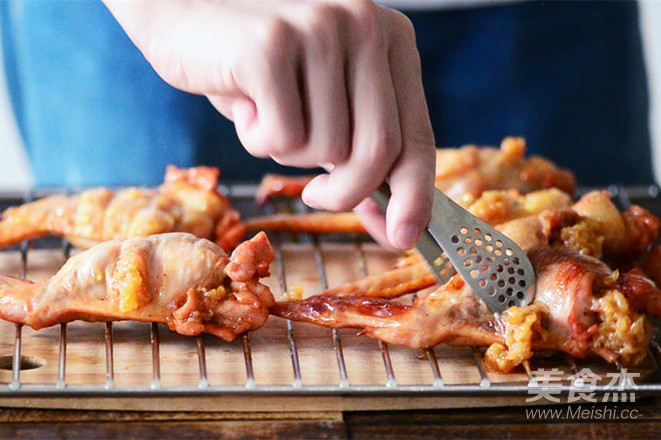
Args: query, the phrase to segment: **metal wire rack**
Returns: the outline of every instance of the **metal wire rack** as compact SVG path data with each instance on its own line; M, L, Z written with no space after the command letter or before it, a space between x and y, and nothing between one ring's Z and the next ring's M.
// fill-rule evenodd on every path
M492 380L483 363L483 350L472 348L470 355L479 374L479 380L469 383L448 383L439 366L439 353L435 348L417 352L418 357L428 364L430 380L426 383L408 384L399 383L388 344L381 342L376 343L385 373L385 381L375 384L352 384L345 359L345 349L342 334L336 330L327 330L337 366L325 366L336 370L339 380L332 384L306 384L304 380L307 372L302 366L299 351L299 340L295 331L295 323L287 320L285 337L293 380L283 384L263 384L257 381L250 334L243 335L239 344L232 345L233 355L241 357L245 372L245 382L237 385L214 385L210 383L207 366L208 348L202 335L195 338L197 365L200 375L195 385L168 385L163 383L161 375L163 358L161 354L163 330L155 323L149 324L149 345L151 349L151 382L143 386L121 386L116 383L117 373L114 360L115 341L112 322L105 323L104 339L105 353L105 384L72 384L67 381L68 357L68 324L60 324L57 352L57 380L50 383L24 383L22 373L29 366L29 356L24 356L24 328L15 324L13 341L0 341L7 347L13 347L10 353L0 352L0 358L4 360L0 369L11 370L11 379L0 383L0 396L4 398L19 397L23 398L56 396L155 397L178 396L343 396L432 397L455 396L473 397L484 396L528 396L535 378L529 368L525 370L526 380L513 382ZM321 249L326 240L335 240L339 237L289 237L285 234L274 233L269 235L275 251L275 274L281 293L290 289L282 249L289 240L303 240L312 247L316 269L323 289L328 288L326 263ZM657 186L645 187L626 187L613 186L608 189L615 201L624 209L634 202L661 216L661 192ZM655 374L644 383L621 382L616 390L620 393L657 394L661 391L659 368L661 361L661 347L654 337L647 356ZM252 185L234 185L221 188L241 211L255 211L253 197L256 187ZM366 256L363 249L364 237L340 237L359 256L360 274L367 275ZM30 201L45 194L32 191L27 194L0 195L0 201L6 206ZM31 252L37 244L22 243L14 252L20 252L21 264L21 277L25 277ZM65 240L51 238L38 244L50 248L60 248L64 259L68 258L72 248ZM564 355L558 362L575 374L582 370L582 361ZM565 396L576 389L575 379L554 384L554 392ZM598 395L613 392L613 386L600 383L590 387L590 392ZM290 210L303 209L300 205L292 209L292 202L285 202ZM266 213L275 211L276 205L266 206ZM627 373L619 363L616 372Z

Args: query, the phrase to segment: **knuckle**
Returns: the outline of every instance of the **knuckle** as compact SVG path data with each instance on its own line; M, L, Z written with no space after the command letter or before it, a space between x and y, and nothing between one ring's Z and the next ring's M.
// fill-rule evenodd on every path
M302 130L288 130L286 131L280 131L271 135L269 153L272 157L276 157L285 162L290 162L295 159L296 155L305 148ZM294 165L294 163L289 163L290 165Z
M249 142L244 140L242 143L247 152L254 157L259 158L269 158L269 153L268 146L263 144L253 142Z
M403 13L394 9L390 9L387 14L385 18L386 22L391 28L395 29L400 36L408 39L408 41L415 42L415 29L410 19Z
M416 42L414 25L408 17L402 13L398 11L392 10L392 14L388 16L392 24L396 28L398 37L404 42L411 46L415 46Z
M273 17L263 22L257 31L255 35L259 51L264 55L269 62L278 62L284 59L288 55L292 48L292 44L295 40L295 31L291 24L279 17Z
M360 29L363 38L372 41L381 38L382 27L378 8L373 2L365 0L358 0L352 3L352 14L358 29Z
M242 139L242 143L244 147L251 155L261 158L271 158L284 165L296 165L303 147L302 137L297 130L283 130L279 127L275 127L269 128L263 127L260 129L262 132L258 139Z
M359 18L366 17L378 17L378 13L379 14L377 5L371 0L350 0L349 2L351 11L355 16Z
M349 151L348 143L339 139L334 139L324 146L323 151L324 158L319 162L324 163L328 163L339 164L343 163L347 160Z
M327 57L336 58L340 51L340 42L343 37L343 26L342 26L344 11L337 6L325 3L319 3L312 6L306 10L307 16L305 20L306 31L310 41L320 57L325 58Z
M385 131L372 142L366 144L360 151L359 161L364 163L377 164L390 163L394 162L397 158L401 149L401 138L390 131Z
M336 32L339 27L339 18L343 11L338 6L327 3L316 3L311 5L311 7L307 9L306 23L310 31L315 32L324 33L330 30Z

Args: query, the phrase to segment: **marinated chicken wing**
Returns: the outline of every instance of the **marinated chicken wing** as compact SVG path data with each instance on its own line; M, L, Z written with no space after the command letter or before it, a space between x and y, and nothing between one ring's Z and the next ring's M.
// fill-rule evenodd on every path
M230 257L218 246L212 242L187 233L170 233L128 239L108 241L73 256L52 278L38 283L0 275L0 318L13 322L28 325L36 329L75 320L96 321L129 320L166 323L172 330L185 335L194 335L205 332L230 341L243 332L255 330L263 325L269 316L268 308L274 304L274 299L268 287L260 283L259 279L268 276L269 266L275 255L265 234L260 232L254 238L239 245Z
M646 275L657 285L661 286L661 246L656 245L652 247L643 264L642 269Z
M620 214L606 192L596 191L583 196L571 209L545 210L538 214L510 221L497 227L527 251L537 274L537 294L534 304L522 308L512 307L499 319L457 276L431 293L419 291L436 283L421 259L409 256L402 261L402 266L387 273L339 286L307 299L277 303L271 310L274 315L331 327L360 327L363 333L390 343L424 349L440 343L489 346L487 361L496 368L507 371L532 356L533 351L544 350L562 351L578 357L597 355L612 363L619 358L626 364L636 364L644 357L652 334L646 316L661 318L661 290L637 268L631 269L649 245L656 241L660 226L659 220L643 208L635 206ZM420 292L411 305L386 300L415 291ZM613 270L598 257L610 262L621 270Z
M539 189L554 187L572 195L576 188L575 178L571 172L557 167L549 160L536 156L525 158L526 145L524 139L519 137L507 137L502 141L500 149L491 147L480 147L473 145L468 145L455 149L437 149L436 166L436 187L459 203L463 197L479 197L484 191L494 189L515 189L522 193L526 193Z
M627 270L636 265L648 247L657 240L661 223L657 217L647 210L635 204L622 214L612 202L607 191L592 191L579 199L570 209L546 210L536 215L513 220L496 226L499 230L519 244L522 248L527 249L544 245L559 246L601 259L612 267Z
M297 197L301 195L305 186L315 177L313 176L289 176L274 174L267 174L262 179L259 187L256 193L255 199L258 205L263 205L271 198L275 196L293 197Z
M624 271L634 268L650 245L656 242L661 226L660 220L648 211L635 205L623 213L619 213L606 191L594 191L585 195L570 208L546 209L535 215L526 216L497 225L496 228L512 239L524 249L531 249L537 247L561 247L583 255L587 255L604 260L611 267ZM398 259L397 269L377 276L371 277L331 289L323 294L347 296L351 293L374 296L379 292L389 292L388 298L396 292L402 294L432 286L436 282L430 272L425 275L421 272L426 266L417 252L411 252ZM643 269L646 275L658 283L661 278L661 248L653 247L647 258Z
M524 195L515 190L489 190L484 192L478 198L466 197L462 202L464 207L475 216L493 225L537 213L547 209L557 209L571 206L572 200L568 194L556 188L534 191ZM339 213L315 212L307 214L280 214L246 219L242 225L248 230L256 231L263 230L296 233L323 234L328 233L366 233L365 229L357 216L351 212Z
M469 145L458 148L436 148L436 187L460 204L467 204L466 199L470 200L479 197L484 191L496 189L511 189L526 193L537 190L555 187L569 194L573 194L576 188L575 178L571 172L559 168L548 160L537 156L525 157L526 148L525 139L518 137L506 137L502 142L500 148ZM263 204L270 198L277 195L292 197L300 196L304 188L312 178L311 176L293 177L278 175L266 175L262 181L258 190L256 199L259 204Z
M0 246L6 246L27 239L48 235L66 236L73 244L81 248L87 248L107 240L128 238L168 232L186 232L215 241L226 250L231 250L244 235L245 231L237 211L233 209L227 198L216 190L219 171L215 168L201 167L182 170L170 165L167 170L164 183L157 189L128 188L116 191L106 188L93 188L71 196L56 195L5 210L0 223Z
M247 231L259 231L263 230L279 232L317 234L338 233L366 233L367 231L357 216L352 212L330 213L332 212L315 212L306 214L280 214L246 219L243 224Z
M645 306L634 307L635 302L628 299L643 296L652 303L659 304L661 292L638 273L619 275L597 259L561 249L541 248L527 252L537 275L537 294L534 302L526 307L512 307L499 318L482 302L458 276L429 294L418 297L409 305L378 298L325 296L321 295L298 301L280 302L271 308L271 313L289 319L309 322L328 327L359 327L363 334L390 343L416 348L427 348L442 343L457 345L489 346L486 357L488 364L502 371L508 371L531 357L534 351L562 351L581 358L596 355L610 362L621 360L624 365L635 365L644 358L652 335L652 327L643 314Z

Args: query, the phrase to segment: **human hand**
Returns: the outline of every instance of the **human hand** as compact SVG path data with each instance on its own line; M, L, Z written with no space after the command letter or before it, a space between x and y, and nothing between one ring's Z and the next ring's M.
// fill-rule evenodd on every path
M108 7L160 76L174 87L193 93L206 95L218 111L233 121L242 144L255 157L270 157L282 164L301 167L323 166L328 172L313 179L303 191L303 200L312 207L330 210L355 209L372 235L381 242L402 249L413 247L430 216L434 173L434 141L421 82L420 63L411 22L401 13L364 0L302 1L233 1L215 2L171 0L166 2L106 0ZM393 193L385 217L368 197L387 177Z

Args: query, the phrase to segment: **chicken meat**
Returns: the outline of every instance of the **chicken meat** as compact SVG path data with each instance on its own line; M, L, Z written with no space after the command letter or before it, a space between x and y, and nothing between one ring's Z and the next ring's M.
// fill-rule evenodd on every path
M164 183L156 189L147 189L132 187L115 191L104 187L89 189L74 195L54 195L29 203L9 208L4 212L0 221L0 246L6 246L25 240L47 235L64 236L77 247L85 249L104 241L171 232L186 232L215 241L227 251L231 250L245 234L245 229L241 223L239 214L232 206L227 198L217 190L218 169L206 167L184 169L168 166Z
M635 365L645 357L652 334L652 326L647 318L661 318L661 292L636 264L647 248L657 240L661 222L648 211L635 205L621 214L604 191L595 191L585 195L570 208L550 209L501 224L497 227L527 251L537 275L535 302L525 307L512 307L499 317L475 295L459 276L455 276L446 284L434 287L435 279L417 254L401 259L399 267L389 272L339 286L301 300L279 302L270 309L274 315L294 320L309 322L328 327L357 327L366 335L394 344L418 348L427 348L442 343L461 345L488 346L485 359L494 368L505 372L531 357L535 351L561 351L577 357L599 356L610 362L619 360L625 365ZM390 300L412 292L418 292L410 303ZM501 280L505 288L508 281L506 274Z
M187 233L178 232L105 242L71 257L56 274L49 279L37 283L7 276L0 276L0 318L37 329L75 320L94 321L128 320L163 323L178 333L186 335L208 333L230 341L246 331L256 330L264 324L275 301L269 288L260 282L260 278L268 276L270 264L274 257L273 250L264 232L240 244L230 256L213 242Z

